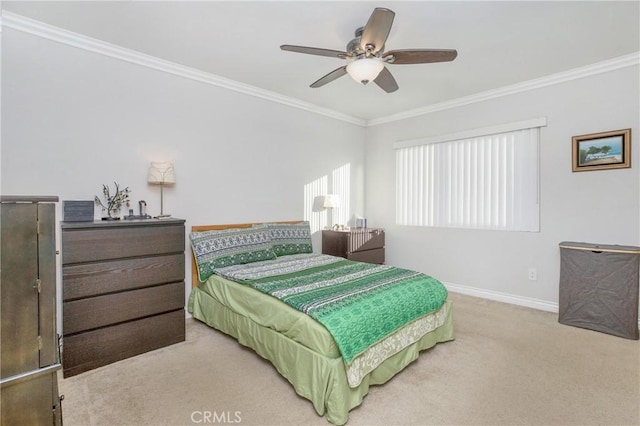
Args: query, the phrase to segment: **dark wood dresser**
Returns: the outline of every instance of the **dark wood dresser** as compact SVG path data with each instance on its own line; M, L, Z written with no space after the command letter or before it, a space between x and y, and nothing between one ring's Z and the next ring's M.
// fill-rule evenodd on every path
M355 261L380 264L384 263L385 257L385 234L383 229L375 228L358 228L343 231L325 230L322 231L322 253L346 258Z
M180 219L151 219L128 221L61 222L62 258L63 341L62 352L64 377L69 377L123 359L185 340L185 286L184 282L185 262L185 221Z

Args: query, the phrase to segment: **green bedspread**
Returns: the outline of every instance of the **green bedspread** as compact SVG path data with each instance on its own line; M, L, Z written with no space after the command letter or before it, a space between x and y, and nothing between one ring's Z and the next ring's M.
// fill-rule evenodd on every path
M246 284L277 298L298 310L307 314L325 326L333 336L344 360L348 364L357 356L373 345L412 321L438 309L446 302L447 290L438 280L421 273L385 265L377 265L350 261L325 255L312 254L288 256L269 261L217 269L216 273L232 280Z

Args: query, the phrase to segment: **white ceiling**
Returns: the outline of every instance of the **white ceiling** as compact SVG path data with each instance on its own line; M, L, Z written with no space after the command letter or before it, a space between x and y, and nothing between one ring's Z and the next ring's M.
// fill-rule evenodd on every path
M2 1L2 9L49 24L295 99L364 120L377 119L550 75L637 52L640 48L640 2L585 1L547 2L413 1L409 2L391 1L380 3L357 1L283 1L225 1L124 1L20 2ZM356 28L364 25L375 7L387 7L397 13L385 49L430 48L458 49L458 58L452 62L415 65L388 65L401 89L388 95L374 84L362 86L345 76L321 88L313 89L308 85L345 62L339 59L286 52L279 50L281 43L344 50Z

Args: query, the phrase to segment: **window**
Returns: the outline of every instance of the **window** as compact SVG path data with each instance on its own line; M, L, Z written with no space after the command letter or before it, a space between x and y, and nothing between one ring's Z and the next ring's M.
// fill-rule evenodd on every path
M394 145L396 152L396 224L403 225L488 229L539 232L539 200L538 187L539 127L546 125L546 118L532 120L436 138L399 142Z

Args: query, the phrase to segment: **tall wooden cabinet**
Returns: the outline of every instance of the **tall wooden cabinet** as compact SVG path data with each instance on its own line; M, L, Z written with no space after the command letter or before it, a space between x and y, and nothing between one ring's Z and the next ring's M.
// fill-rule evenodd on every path
M63 373L67 377L132 356L185 340L185 286L184 281L185 259L185 221L180 219L151 219L126 221L62 222L63 331Z
M60 425L62 421L57 379L57 372L61 367L59 358L58 339L56 331L56 260L55 237L55 204L59 197L1 196L0 201L1 262L0 285L1 300L0 367L1 398L0 407L2 425L35 425L46 424Z

